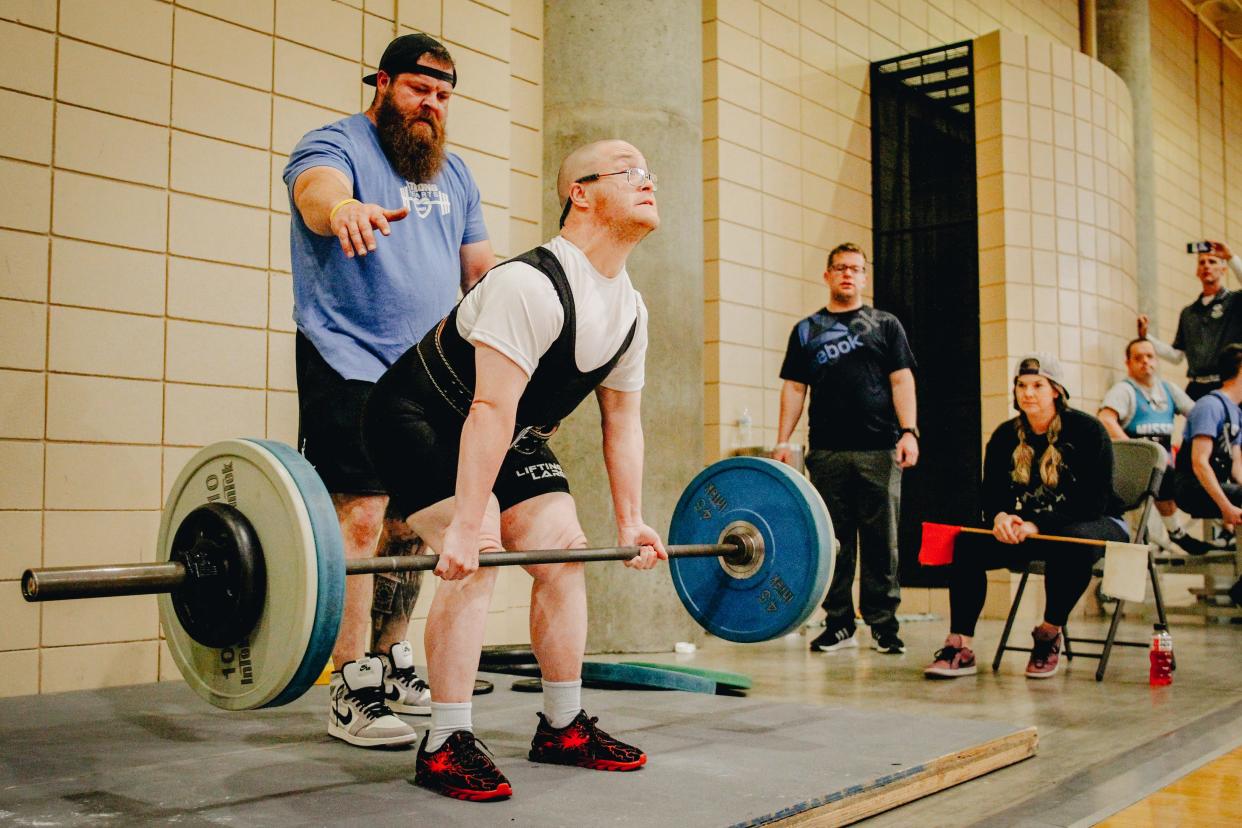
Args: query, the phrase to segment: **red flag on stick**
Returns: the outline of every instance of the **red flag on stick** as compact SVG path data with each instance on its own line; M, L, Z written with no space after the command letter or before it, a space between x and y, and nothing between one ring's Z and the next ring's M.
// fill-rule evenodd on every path
M922 537L918 560L923 566L939 566L952 564L955 543L958 536L962 531L962 527L928 522L923 522L922 527Z

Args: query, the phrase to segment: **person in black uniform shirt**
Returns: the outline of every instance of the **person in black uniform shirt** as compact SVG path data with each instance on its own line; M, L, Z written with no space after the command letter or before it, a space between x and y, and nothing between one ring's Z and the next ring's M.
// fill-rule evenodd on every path
M602 448L615 511L618 545L641 548L625 565L648 570L667 557L660 536L642 518L643 435L639 411L647 336L647 312L625 269L628 253L660 223L654 195L656 182L639 150L622 140L593 143L572 152L561 165L557 194L566 202L562 233L551 241L491 270L461 300L455 309L379 378L363 416L366 448L395 504L421 538L441 556L434 573L441 577L425 628L433 723L417 754L415 783L455 798L477 801L509 797L512 787L472 736L471 698L497 569L479 567L480 554L504 555L504 550L582 548L587 545L563 469L546 442L560 421L594 391L601 412ZM587 630L586 579L581 562L524 566L532 577L531 642L543 674L543 709L529 755L532 760L616 771L636 770L646 762L646 754L607 735L581 710L580 680Z
M1187 393L1193 401L1219 387L1222 381L1215 369L1216 359L1222 348L1233 342L1242 342L1242 306L1237 293L1225 287L1227 269L1232 270L1238 278L1242 278L1242 258L1234 255L1226 243L1210 242L1212 250L1198 255L1196 274L1202 285L1200 296L1181 311L1174 340L1170 345L1149 334L1149 318L1141 314L1137 320L1138 337L1150 340L1161 358L1174 364L1187 360Z
M1120 502L1112 487L1113 455L1110 437L1098 419L1070 407L1060 362L1050 355L1037 353L1019 359L1013 386L1014 404L1020 414L997 427L986 446L981 497L985 521L993 535L960 534L956 541L950 581L951 624L948 638L924 672L929 678L950 678L977 673L971 639L988 590L985 570L1021 566L1032 560L1045 561L1045 620L1032 631L1034 642L1026 670L1027 678L1050 678L1057 673L1063 641L1061 630L1073 608L1090 583L1093 566L1102 553L1098 547L1029 539L1035 534L1118 541L1128 540Z
M914 375L915 362L900 322L891 314L863 304L862 293L867 274L867 259L859 247L846 243L830 252L824 277L830 292L827 306L799 322L791 333L781 371L780 421L774 458L789 463L792 446L788 443L810 388L808 470L832 517L840 545L834 575L822 607L827 611L827 629L809 645L814 652L856 647L852 586L856 562L861 555L860 611L865 622L870 625L874 648L884 653L904 653L895 613L899 603L897 530L902 469L915 465L919 453Z

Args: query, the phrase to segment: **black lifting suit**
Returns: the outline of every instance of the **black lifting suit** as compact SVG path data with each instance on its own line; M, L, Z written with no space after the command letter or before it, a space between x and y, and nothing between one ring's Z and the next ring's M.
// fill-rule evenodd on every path
M364 438L368 451L395 502L406 515L454 495L460 433L475 393L475 346L459 334L456 322L460 302L445 318L396 361L378 381L364 414ZM571 288L559 260L545 247L537 247L508 261L522 262L544 273L551 282L563 307L564 322L558 337L540 359L517 405L515 434L498 476L495 491L502 510L538 493L569 489L557 460L545 443L560 423L607 377L633 342L637 327L637 315L618 351L603 365L583 373L576 364L576 310ZM550 487L530 485L532 481L548 477L550 469L559 481Z

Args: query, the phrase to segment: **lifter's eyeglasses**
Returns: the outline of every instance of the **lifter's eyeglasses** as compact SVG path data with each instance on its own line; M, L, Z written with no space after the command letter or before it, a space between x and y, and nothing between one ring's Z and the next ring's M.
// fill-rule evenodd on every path
M639 188L649 181L653 192L658 189L658 179L657 175L647 170L637 167L614 172L600 173L594 173L575 179L574 183L588 183L606 177L621 175L626 175L628 183L635 188ZM559 223L559 226L563 227L573 202L567 197Z

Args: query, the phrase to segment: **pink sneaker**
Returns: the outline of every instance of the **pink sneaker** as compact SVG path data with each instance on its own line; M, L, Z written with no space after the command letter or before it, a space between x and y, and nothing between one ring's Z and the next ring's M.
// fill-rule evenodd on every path
M1031 656L1026 668L1025 674L1027 678L1042 679L1050 678L1057 674L1059 667L1059 654L1062 648L1062 634L1058 631L1056 635L1050 638L1041 637L1038 627L1032 631L1033 645Z
M934 662L924 669L924 675L929 678L952 678L977 674L977 669L974 654L972 650L964 646L961 636L956 634L950 634L946 639L944 646L934 654Z

